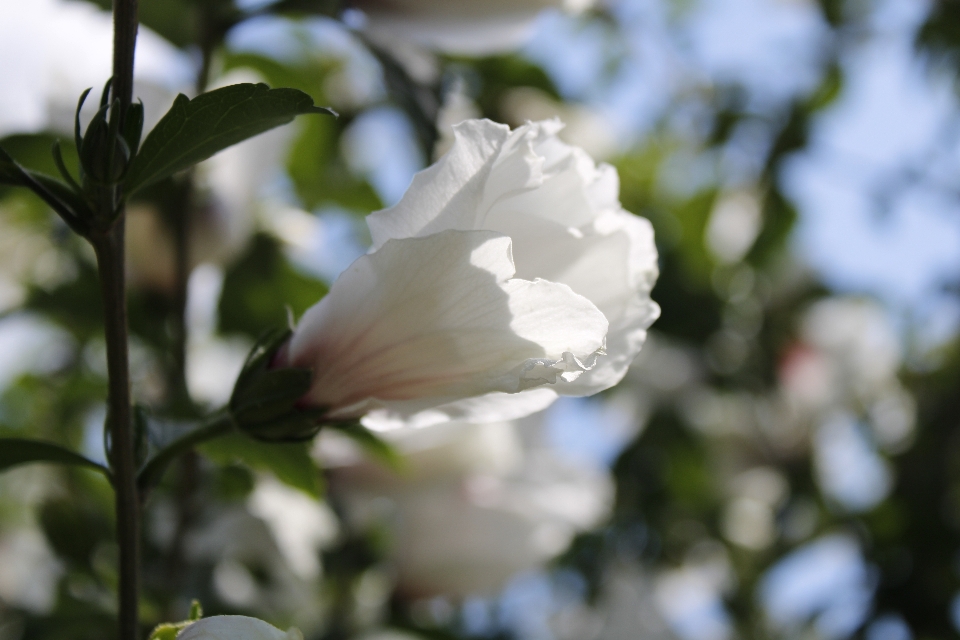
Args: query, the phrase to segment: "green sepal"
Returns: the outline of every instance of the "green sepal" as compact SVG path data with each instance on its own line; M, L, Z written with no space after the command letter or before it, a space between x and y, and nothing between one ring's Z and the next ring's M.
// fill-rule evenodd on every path
M110 77L105 83L101 95L100 104L100 108L102 109L108 106L109 102L110 90L112 85L113 77Z
M309 390L313 372L309 369L293 368L282 368L263 371L246 385L241 394L231 402L231 410L241 424L245 421L263 421L290 410Z
M84 186L88 188L114 185L120 181L127 169L130 159L129 145L124 138L119 135L119 100L115 100L113 104L101 106L89 124L83 136L79 152L80 161L87 179Z
M186 627L202 618L203 612L199 601L195 599L191 602L191 607L187 620L173 623L162 623L155 627L147 640L175 640L177 636Z
M84 172L85 182L92 181L97 184L104 183L106 177L103 170L106 159L104 155L106 142L109 134L109 126L107 119L109 105L103 105L98 110L88 125L82 137L78 152L81 166Z
M62 152L59 139L52 144L51 153L58 170L73 192L82 197L82 189L77 181L76 181L67 168L62 156Z
M235 402L255 377L268 368L278 352L292 335L292 330L288 329L266 331L256 342L247 356L238 376L231 399L231 403Z
M123 127L123 131L122 136L127 146L129 155L132 157L137 153L141 139L144 122L144 107L142 102L138 102L130 104L126 112Z
M268 332L257 341L248 356L235 385L229 404L229 410L238 428L249 436L259 440L271 442L294 442L308 440L314 437L321 427L319 420L326 411L321 408L306 408L298 405L310 388L313 375L309 368L271 367L279 351L284 348L292 333L288 330Z
M75 132L74 130L76 148L79 152L80 147L81 149L83 139L81 130L80 115L83 105L87 97L92 90L92 88L87 88L81 95L78 101L78 104L75 113ZM82 177L82 162L81 165L81 179Z
M192 621L183 621L185 622L173 623L163 623L154 628L150 635L148 640L175 640L177 636L185 627L192 623Z

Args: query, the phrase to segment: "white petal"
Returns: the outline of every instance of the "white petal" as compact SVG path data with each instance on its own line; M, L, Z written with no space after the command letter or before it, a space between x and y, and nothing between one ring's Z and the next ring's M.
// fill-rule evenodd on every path
M291 341L288 359L292 365L312 367L315 373L308 401L332 409L335 415L360 415L370 408L414 400L438 405L496 391L512 393L534 386L572 378L589 366L602 347L608 323L594 305L562 284L514 279L510 239L490 232L448 231L423 238L388 241L381 249L357 260L334 284L328 296L306 312Z
M618 383L642 346L648 326L659 316L659 308L649 298L658 273L656 248L650 223L623 210L619 202L619 180L615 168L605 164L596 165L586 153L561 141L557 136L563 125L557 120L526 124L504 136L505 129L487 121L467 121L455 127L456 141L449 154L434 167L422 173L398 205L367 217L376 244L390 237L414 237L449 229L486 229L512 237L518 277L530 280L538 278L566 284L598 306L610 323L606 354L584 375L559 380L553 390L561 394L588 395ZM432 422L444 415L459 416L460 404L407 420Z
M7 0L0 3L0 59L5 61L0 68L0 138L13 133L49 130L72 134L74 113L79 95L85 88L93 87L96 96L111 71L112 16L90 3L55 0L31 0L27 2ZM145 132L149 130L170 105L178 90L191 86L189 79L195 73L189 57L145 27L141 26L137 46L134 97L142 98L147 110ZM96 110L97 101L91 96L84 111L86 119Z
M177 636L177 640L302 640L302 634L295 628L285 632L261 620L251 617L235 615L225 615L205 618L189 625Z
M555 136L563 126L558 120L529 123L511 132L508 127L485 120L468 120L454 127L455 141L450 151L434 165L416 175L411 186L397 205L370 215L367 219L375 249L389 239L427 235L448 229L497 229L512 219L541 219L567 227L581 227L591 223L602 213L621 209L618 200L619 183L615 168L605 164L597 166L585 152L562 142Z
M455 143L448 153L436 163L416 175L404 196L395 206L372 214L367 217L374 249L381 247L387 240L429 234L424 231L436 218L452 219L443 227L447 229L465 229L478 228L473 224L475 214L483 197L486 181L497 153L510 134L509 127L486 120L470 120L455 126Z
M377 42L402 40L411 41L421 46L448 53L472 55L486 55L515 48L529 37L536 15L543 9L549 7L563 7L574 10L581 10L592 3L554 0L449 0L353 0L352 4L365 12L368 18L367 33Z
M375 431L386 431L407 428L419 429L452 421L462 421L476 423L498 422L521 418L546 408L559 397L552 387L542 386L516 393L495 392L434 406L431 400L414 400L403 402L391 402L388 406L373 410L362 418L363 425Z

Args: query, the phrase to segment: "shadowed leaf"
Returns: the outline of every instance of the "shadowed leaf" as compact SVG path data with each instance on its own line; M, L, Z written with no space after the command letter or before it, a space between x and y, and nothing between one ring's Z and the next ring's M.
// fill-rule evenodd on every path
M13 467L23 464L40 462L80 466L90 468L109 476L109 469L83 456L54 443L18 438L0 438L0 471L4 471Z
M271 89L264 84L247 84L229 86L203 94L191 100L182 94L177 97L173 105L142 143L140 150L130 166L125 182L127 194L185 169L212 156L221 150L276 127L289 123L299 114L336 114L331 110L316 106L308 95L298 90L285 88Z

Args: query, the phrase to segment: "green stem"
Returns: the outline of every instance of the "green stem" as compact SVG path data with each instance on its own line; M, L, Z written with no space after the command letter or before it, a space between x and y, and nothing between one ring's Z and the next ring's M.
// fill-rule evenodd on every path
M140 633L138 613L140 560L140 505L137 486L130 385L125 269L125 224L122 200L115 212L112 197L107 210L95 212L100 221L114 221L106 227L92 231L89 238L96 252L103 302L109 385L108 418L111 440L110 460L114 475L119 563L119 640L138 640ZM112 91L114 99L119 101L118 119L121 129L123 117L132 99L134 59L138 25L136 0L114 0L114 57Z
M138 29L138 0L114 0L113 4L114 24L114 47L112 91L113 97L120 100L120 109L121 126L123 116L132 100L134 60L136 40Z
M191 450L197 445L212 439L228 434L234 430L235 426L232 416L226 410L210 417L205 424L175 440L164 448L148 461L139 473L138 482L142 490L146 491L155 486L161 480L164 473L171 463L179 456Z
M117 521L117 537L120 551L119 606L120 640L135 640L139 635L138 608L139 582L139 500L136 482L136 469L133 437L128 348L127 314L124 269L124 220L121 216L107 231L91 233L90 239L96 252L103 303L109 386L107 423L111 438L110 462L113 470Z

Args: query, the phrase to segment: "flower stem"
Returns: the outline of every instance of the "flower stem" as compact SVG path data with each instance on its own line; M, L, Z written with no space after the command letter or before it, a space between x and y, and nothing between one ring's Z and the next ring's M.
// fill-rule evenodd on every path
M138 0L114 0L113 4L114 22L114 48L112 92L114 98L120 99L121 118L132 101L134 58L138 26Z
M210 417L206 422L196 429L171 442L145 464L139 475L140 485L144 491L148 491L159 482L169 465L181 455L191 450L197 445L232 432L235 428L232 416L225 410Z
M116 530L120 553L119 598L119 640L136 640L139 635L138 608L139 582L139 501L137 487L132 422L129 367L127 318L124 267L124 221L121 216L107 231L92 234L90 238L97 256L102 298L103 302L109 385L108 412L107 427L110 431L110 460L114 476L116 515Z
M140 518L131 406L125 271L125 224L122 200L119 211L97 211L99 220L114 222L91 233L90 240L96 252L103 303L109 386L107 427L110 431L110 461L113 468L119 553L119 640L137 640L140 634L138 614L139 594L139 568ZM113 98L119 101L120 123L132 98L134 57L138 25L136 0L114 0L114 57L112 91Z

